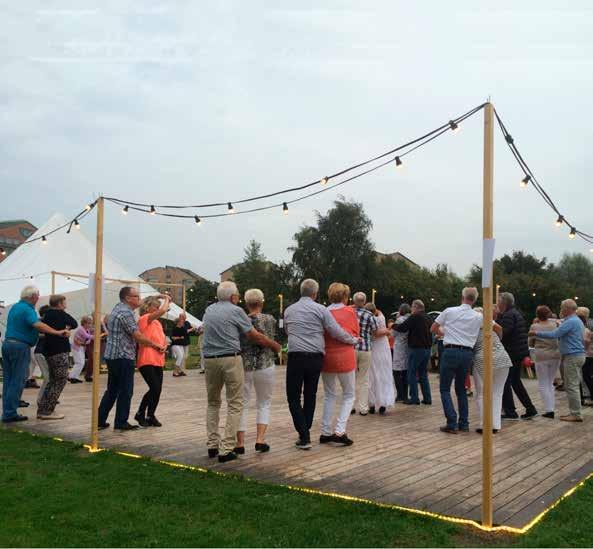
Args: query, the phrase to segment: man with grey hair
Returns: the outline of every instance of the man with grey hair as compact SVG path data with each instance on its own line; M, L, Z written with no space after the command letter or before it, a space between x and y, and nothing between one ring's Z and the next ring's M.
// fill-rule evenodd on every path
M240 298L235 282L227 281L218 285L217 292L218 301L207 308L203 317L204 328L203 343L203 352L208 404L207 409L207 437L208 457L213 458L218 457L218 462L227 462L237 458L237 454L233 451L239 429L243 405L244 368L241 353L240 335L244 335L252 342L260 346L270 348L277 354L281 348L279 344L255 330L251 321L243 309L237 306ZM224 437L219 435L219 419L221 403L221 393L224 386L226 388L227 416Z
M301 296L300 300L287 308L284 314L285 329L288 336L288 356L286 374L286 394L294 426L299 435L296 445L297 448L306 450L311 448L310 431L314 416L316 401L316 394L325 351L324 332L328 332L330 336L344 343L356 345L359 341L341 328L329 310L315 301L319 290L319 284L314 279L306 279L301 283L300 290Z
M516 410L513 395L513 390L525 408L525 413L521 415L521 419L530 419L538 415L537 411L531 400L529 395L522 382L521 378L522 364L526 357L530 356L528 344L528 327L522 315L515 307L515 300L513 294L508 292L502 292L499 296L497 306L498 312L497 323L504 329L501 341L511 360L513 365L510 369L503 393L503 411L502 418L509 420L518 420L519 416Z
M395 324L391 329L403 333L408 333L408 373L409 399L403 404L414 405L419 405L418 384L420 382L423 398L422 404L432 405L431 391L428 376L428 362L430 358L430 350L432 346L432 338L430 330L432 320L425 312L425 305L421 300L417 299L412 302L412 314L401 324Z
M2 347L3 369L2 422L7 423L28 420L27 416L17 414L21 396L28 373L29 363L31 356L31 349L37 342L39 332L65 338L69 338L69 329L56 330L39 320L35 307L39 299L39 290L34 286L27 286L22 290L20 301L12 306L8 314L5 337Z
M533 330L529 332L529 336L547 339L558 339L564 373L566 392L569 408L569 415L560 416L560 420L570 422L582 422L580 386L582 378L582 368L586 359L584 340L585 327L583 322L577 315L577 303L570 298L561 302L561 313L562 323L557 329L550 331L541 331Z
M478 290L474 287L463 288L461 305L445 309L436 319L431 328L432 334L443 336L443 356L439 362L440 372L440 391L442 404L447 423L440 431L448 433L456 433L460 431L469 432L468 403L465 382L473 360L473 349L476 343L483 320L483 316L472 309L478 298ZM459 412L458 418L451 396L451 385L454 380Z

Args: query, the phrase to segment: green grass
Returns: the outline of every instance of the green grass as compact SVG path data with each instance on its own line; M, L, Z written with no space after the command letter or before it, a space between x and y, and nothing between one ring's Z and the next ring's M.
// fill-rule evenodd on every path
M474 529L389 509L302 493L233 476L224 477L171 467L144 459L132 459L109 452L90 454L78 445L0 429L0 546L29 547L178 546L324 547L433 546L589 546L593 543L590 524L593 517L593 488L588 485L551 512L547 519L525 536L485 535Z

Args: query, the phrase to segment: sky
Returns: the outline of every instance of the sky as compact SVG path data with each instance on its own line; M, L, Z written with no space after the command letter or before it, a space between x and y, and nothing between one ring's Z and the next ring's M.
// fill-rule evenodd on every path
M314 2L66 1L0 0L3 31L0 37L0 219L26 218L39 227L56 211L71 217L100 194L136 202L171 204L225 202L307 183L393 148L491 99L533 171L563 212L580 230L593 234L591 180L586 167L593 145L590 103L593 92L593 4L581 0L563 4L547 1L446 3L433 1ZM278 210L206 220L199 227L191 220L173 220L135 213L123 216L119 207L106 204L105 247L137 273L158 265L180 265L215 281L223 270L240 260L250 239L260 241L264 252L271 261L288 260L294 232L315 222L316 211L326 212L338 195L362 203L373 224L371 238L379 252L400 251L424 267L447 262L460 276L481 261L483 118L481 113L463 123L458 134L449 133L406 157L404 170L388 167L292 206L287 217ZM533 190L518 187L522 175L498 131L495 135L495 218L496 257L520 248L557 262L564 252L591 253L584 241L567 239L568 230L554 227L555 215ZM93 214L82 222L84 232L92 238L95 228ZM188 211L202 215L225 209Z

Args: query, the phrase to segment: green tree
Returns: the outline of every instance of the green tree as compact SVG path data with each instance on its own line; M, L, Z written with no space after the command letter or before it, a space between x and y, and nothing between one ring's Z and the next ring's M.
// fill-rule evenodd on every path
M187 303L186 303L188 312L197 318L202 319L205 309L216 300L216 292L217 284L207 280L197 280L194 284L187 292Z

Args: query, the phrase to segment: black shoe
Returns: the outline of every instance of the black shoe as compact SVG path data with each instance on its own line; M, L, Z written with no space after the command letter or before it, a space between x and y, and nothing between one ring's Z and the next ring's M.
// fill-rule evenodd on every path
M143 418L139 419L141 420L137 420L140 427L145 428L147 428L151 426L147 419Z
M354 409L352 409L350 413L352 415L356 413L356 410Z
M91 377L85 377L85 381L88 382L92 382L93 380L93 378Z
M182 371L178 374L183 377L187 376L188 375L184 372Z
M157 416L149 416L148 418L147 416L147 421L149 425L149 426L158 427L162 427L162 423L155 417Z
M70 383L75 384L79 383L83 383L82 380L81 380L77 378L69 378Z
M28 407L30 404L28 402L21 400L20 399L18 407L21 408Z
M432 402L430 401L424 401L424 399L421 403L421 404L430 406L431 404L432 406Z
M218 456L219 452L219 450L215 448L209 448L208 451L208 457L211 458L215 458Z
M481 428L477 428L476 431L476 433L481 434L483 434L483 429ZM500 431L497 429L492 429L493 434L496 434Z
M349 438L345 432L343 435L340 435L334 434L332 438L333 438L333 442L341 444L348 446L352 445L354 441Z
M407 405L420 405L420 402L414 402L409 400L405 400L403 403Z
M381 415L385 415L386 411L386 407L382 406L379 409L379 414Z
M99 423L98 428L98 430L102 430L106 429L111 425L108 423L102 423L104 424Z
M233 450L234 453L238 455L244 455L245 453L245 448L244 446L242 447L235 447Z
M528 411L520 416L523 420L531 419L539 415L537 411L538 410L533 409L533 410Z
M324 444L329 443L334 441L334 435L322 435L324 434L320 435L319 442L320 444Z
M255 446L255 450L262 453L267 452L270 450L270 446L266 443L256 443Z
M462 427L458 427L458 431L461 432L469 432L469 426L466 426Z
M200 369L199 372L199 374L205 374L205 370L204 369Z
M542 414L542 417L545 418L554 419L555 417L555 412L551 411L553 412L549 412Z
M398 397L395 400L395 402L404 402L405 400L404 398Z
M295 444L296 448L303 450L307 450L311 449L312 445L311 445L310 441L306 441L299 438L296 442Z
M501 415L501 419L505 420L518 421L519 419L519 417L517 413L508 413L505 412Z
M447 426L442 426L441 428L440 426L440 431L445 433L452 434L456 434L459 432L455 429L451 428Z
M137 412L134 417L135 420L140 424L145 423L146 421L145 415L140 413L141 412Z
M20 414L11 418L3 419L2 422L5 423L19 422L28 420L28 417L23 415L20 415Z
M129 423L127 423L120 427L114 427L114 430L120 431L122 432L127 431L131 431L139 429L139 425L133 425Z
M35 379L28 379L25 384L25 388L40 388Z
M223 463L231 461L237 459L237 454L233 452L230 452L224 455L218 455L218 462Z
M375 406L370 406L368 412L368 413L373 414L375 414Z

